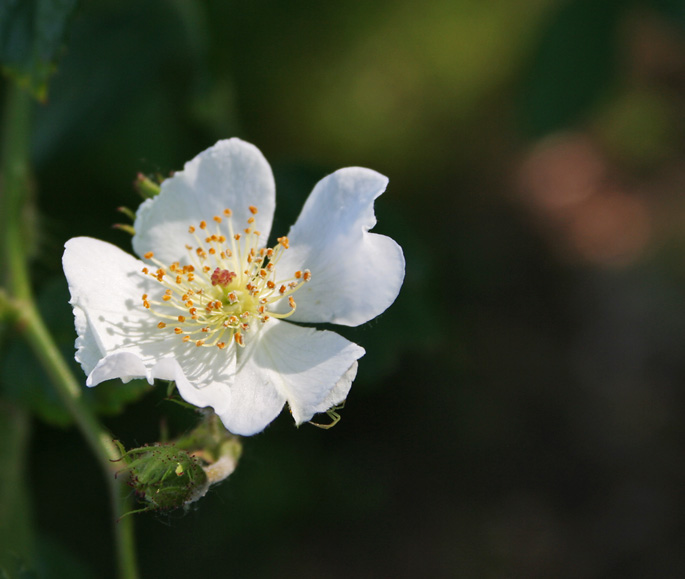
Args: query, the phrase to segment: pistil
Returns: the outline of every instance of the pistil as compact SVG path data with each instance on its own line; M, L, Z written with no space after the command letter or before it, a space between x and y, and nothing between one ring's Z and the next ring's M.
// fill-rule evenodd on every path
M277 238L278 243L272 248L259 247L260 231L253 229L257 207L249 206L251 216L247 221L247 226L239 234L233 229L231 209L225 209L222 216L213 216L212 232L207 221L201 221L197 227L191 225L188 231L195 243L186 245L189 264L181 265L178 261L167 266L155 258L152 251L143 256L157 267L144 267L141 272L156 279L165 289L159 299L153 299L147 293L142 296L142 305L161 320L156 327L171 336L176 335L184 342L200 347L228 348L233 341L243 348L248 334L272 318L282 319L292 315L296 308L294 293L312 277L309 270L294 272L291 278L279 279L276 275L276 266L281 256L289 247L288 237ZM290 308L287 313L277 313L272 310L276 303L285 298Z

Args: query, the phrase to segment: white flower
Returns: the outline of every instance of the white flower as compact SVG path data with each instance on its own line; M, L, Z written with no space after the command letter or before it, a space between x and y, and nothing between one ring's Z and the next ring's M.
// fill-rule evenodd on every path
M376 224L372 202L386 189L387 178L367 168L344 168L318 182L292 229L271 248L266 247L275 208L275 186L270 166L257 148L238 139L222 140L187 163L184 169L162 183L160 195L143 203L136 214L133 248L144 262L103 241L82 237L67 241L62 264L69 284L78 337L76 358L87 375L88 387L116 377L126 381L135 378L174 380L183 399L199 407L212 406L230 432L247 436L263 430L279 413L286 401L298 425L346 399L364 349L336 334L290 323L334 323L354 327L376 317L394 302L404 278L404 260L401 248L388 237L368 232Z

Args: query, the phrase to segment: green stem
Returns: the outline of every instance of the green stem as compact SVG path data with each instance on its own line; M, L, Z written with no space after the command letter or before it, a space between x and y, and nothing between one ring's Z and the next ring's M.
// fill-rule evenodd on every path
M113 437L98 421L80 396L81 389L55 344L35 306L31 303L20 303L15 305L17 324L22 330L26 339L53 382L62 401L65 405L97 459L106 477L114 519L115 542L119 567L119 576L123 579L133 579L138 577L136 565L133 519L129 518L119 519L132 508L126 497L129 493L129 489L115 479L114 475L119 468L115 462L120 458L120 453L113 441Z
M27 267L26 245L22 228L26 222L22 219L26 206L25 199L28 193L30 141L30 126L33 107L33 103L28 94L9 82L5 114L3 121L2 157L0 191L0 218L2 222L2 239L3 257L6 264L6 286L14 297L28 300L31 296L31 290Z
M12 569L19 565L30 564L35 558L33 519L29 499L29 489L25 482L27 449L29 444L31 420L28 413L6 401L0 400L0 457L3 467L0 471L0 546L0 574L4 572L13 577Z
M48 331L33 301L28 272L28 258L23 241L24 214L29 178L29 140L32 105L29 95L10 83L3 129L1 177L0 224L3 257L7 264L7 292L0 289L0 312L7 312L25 338L51 379L59 395L98 461L107 481L114 522L115 545L120 579L136 579L138 575L136 561L132 518L119 519L131 508L126 497L128 489L113 477L118 467L112 460L119 459L120 455L111 435L99 422L81 398L82 387L75 378Z

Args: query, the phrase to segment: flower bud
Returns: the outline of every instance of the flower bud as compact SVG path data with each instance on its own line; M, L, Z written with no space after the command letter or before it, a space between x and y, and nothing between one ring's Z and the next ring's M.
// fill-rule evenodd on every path
M242 450L242 445L239 438L227 431L214 412L207 410L201 412L202 418L195 428L178 438L172 443L148 445L126 451L121 442L115 441L121 452L121 459L127 464L119 473L127 472L129 476L128 484L134 488L137 495L147 506L129 513L172 509L186 506L204 496L211 485L215 485L229 477L237 466Z
M137 495L148 506L133 512L174 509L191 502L206 492L209 482L200 459L186 451L169 444L157 444L133 449L123 453L121 458L128 465L119 472L129 472L128 484L134 488Z

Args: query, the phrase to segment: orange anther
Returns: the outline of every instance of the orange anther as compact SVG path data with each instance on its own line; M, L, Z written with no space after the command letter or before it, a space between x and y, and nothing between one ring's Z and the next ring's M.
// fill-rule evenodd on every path
M166 324L163 322L159 322L157 326L158 328L162 329L166 327Z
M144 258L149 259L153 257L154 255L155 254L151 251L148 252L144 254Z
M258 211L257 207L250 205L249 208L249 210L253 215L258 213Z

